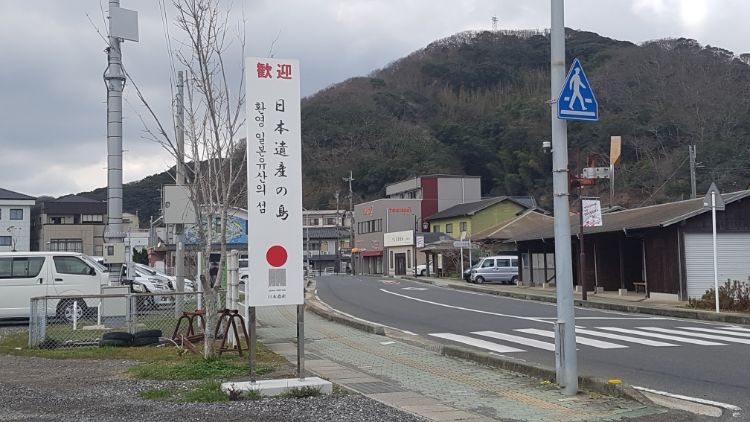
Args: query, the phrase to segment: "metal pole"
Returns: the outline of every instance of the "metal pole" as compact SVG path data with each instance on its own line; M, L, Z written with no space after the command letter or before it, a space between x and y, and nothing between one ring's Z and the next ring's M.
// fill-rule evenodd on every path
M557 371L557 384L564 386L565 395L574 395L578 392L577 363L572 277L571 242L569 214L567 129L566 120L557 119L556 104L552 101L551 120L553 152L553 175L555 254L556 275L557 321L561 329L557 335L564 337L556 341ZM551 99L557 95L564 82L565 74L564 0L551 0Z
M711 193L712 226L713 250L714 279L715 293L715 309L716 313L720 313L719 300L718 270L717 247L717 241L716 218L716 192L712 190Z
M119 0L109 0L109 32L107 53L108 57L108 65L104 73L104 79L107 90L107 161L108 165L107 176L107 223L104 237L106 243L123 243L124 236L122 225L122 202L123 198L122 177L122 94L126 80L121 61L121 39L111 35L113 21L111 17L114 9L119 7Z
M178 79L177 84L176 115L176 132L177 154L176 181L176 185L185 185L184 152L184 95L183 72L178 70L177 75ZM175 226L176 242L176 256L175 271L177 290L180 293L184 292L184 227L182 223Z
M257 320L256 315L256 307L249 307L249 324L250 348L249 356L250 378L252 383L256 382L255 366L256 358L256 340L257 342L256 324Z
M304 365L305 367L304 350L304 311L305 305L301 304L297 306L297 359L298 377L302 382L305 378L305 372Z
M586 257L585 254L584 227L582 186L579 189L580 217L579 248L579 281L582 291L582 300L587 301L587 286L585 274Z

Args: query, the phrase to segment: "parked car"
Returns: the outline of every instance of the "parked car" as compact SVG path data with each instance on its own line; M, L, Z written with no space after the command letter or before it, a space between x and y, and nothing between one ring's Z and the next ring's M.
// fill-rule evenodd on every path
M239 284L243 284L248 280L249 276L249 270L248 259L244 258L241 258L238 260L239 264Z
M463 279L467 282L471 282L471 272L472 270L477 268L479 264L479 261L472 266L468 268L465 269L463 273Z
M90 263L83 254L71 252L0 252L0 318L30 318L30 298L44 296L67 296L71 298L47 300L47 315L53 315L66 320L72 320L75 312L78 318L90 315L98 305L98 299L81 297L87 295L100 295L101 286L107 284L108 278L106 272Z
M416 275L419 276L425 276L427 273L427 265L425 264L421 264L416 266Z
M482 258L477 265L477 267L471 270L470 281L479 284L486 282L500 282L503 284L509 283L514 284L518 281L518 257L511 255L502 255L498 256L493 256Z
M147 276L160 279L164 281L168 285L171 290L176 291L177 289L176 281L176 277L172 275L168 275L157 270L147 265L138 263L134 263L133 265L136 269L136 270L147 274ZM195 291L195 282L187 278L184 278L184 292L191 292Z
M174 304L175 300L173 296L170 295L174 290L170 287L168 278L163 278L157 275L153 275L149 272L141 268L137 267L138 264L131 263L129 275L125 264L121 266L120 283L129 285L132 292L137 293L155 293L155 295L149 296L140 296L137 301L137 305L139 309L149 309L161 306L168 306ZM108 279L110 271L112 267L102 263L98 257L83 256L93 266L97 266L100 270L106 273Z

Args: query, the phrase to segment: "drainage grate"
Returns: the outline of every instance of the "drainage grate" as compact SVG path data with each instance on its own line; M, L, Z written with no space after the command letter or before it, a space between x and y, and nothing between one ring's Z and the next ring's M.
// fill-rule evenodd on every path
M350 388L361 393L366 394L386 393L397 392L402 392L406 391L399 386L392 384L384 382L365 382L359 383L344 384L345 387Z

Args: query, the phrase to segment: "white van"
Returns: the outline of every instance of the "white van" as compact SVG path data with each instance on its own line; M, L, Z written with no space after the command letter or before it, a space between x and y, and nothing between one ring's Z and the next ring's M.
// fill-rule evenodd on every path
M477 284L481 284L485 282L494 282L498 281L505 285L508 282L515 284L518 280L518 257L513 255L502 255L498 256L490 256L481 259L471 271L470 281Z
M0 318L30 318L30 299L34 297L47 296L71 296L71 299L49 300L47 315L54 315L69 320L73 319L74 301L78 304L77 312L79 317L89 314L88 308L95 308L98 304L98 299L89 298L85 300L79 297L86 295L100 295L101 286L107 284L108 278L107 274L94 266L81 253L67 252L0 252Z

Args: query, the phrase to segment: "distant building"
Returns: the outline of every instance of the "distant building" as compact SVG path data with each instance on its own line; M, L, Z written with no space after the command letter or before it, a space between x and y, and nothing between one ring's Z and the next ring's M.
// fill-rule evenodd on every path
M31 214L30 210L34 206L35 198L27 195L0 188L0 251L29 251L31 246Z
M41 197L36 200L36 204L31 210L31 249L37 251L66 251L81 252L88 255L97 256L103 256L104 233L107 217L106 218L107 203L77 195L69 195L56 199L49 197Z
M355 272L367 274L382 274L399 275L414 274L417 265L425 264L416 253L419 233L431 231L426 217L460 204L481 200L481 178L476 176L438 175L426 175L405 180L386 186L386 198L376 200L356 205L354 210L355 252Z

